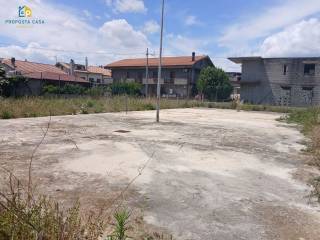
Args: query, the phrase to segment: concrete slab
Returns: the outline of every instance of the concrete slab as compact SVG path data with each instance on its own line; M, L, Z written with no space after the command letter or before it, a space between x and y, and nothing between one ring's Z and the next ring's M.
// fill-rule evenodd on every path
M135 208L141 208L145 215L145 221L173 234L176 239L224 239L318 239L320 235L320 213L317 204L309 205L308 195L311 189L296 173L305 174L313 170L305 165L302 153L304 138L295 127L276 121L280 114L255 112L238 112L231 110L198 109L161 110L161 124L155 123L155 111L137 112L71 116L53 117L48 135L36 156L33 169L40 190L65 199L73 199L78 197L87 202L109 199L123 189L139 172L148 163L142 174L133 184L127 197L128 204ZM0 140L1 166L11 167L19 176L25 176L29 157L33 148L41 138L48 118L0 120Z

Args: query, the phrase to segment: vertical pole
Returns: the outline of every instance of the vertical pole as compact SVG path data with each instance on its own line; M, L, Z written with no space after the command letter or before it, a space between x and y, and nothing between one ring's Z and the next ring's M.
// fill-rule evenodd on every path
M156 111L157 109L156 116L156 122L159 122L160 102L160 83L161 77L162 59L162 53L163 35L163 28L164 10L164 0L162 0L162 7L161 22L161 26L160 43L159 60L158 78L157 87L157 106Z
M147 47L147 51L146 55L147 59L146 70L146 85L145 90L146 98L148 98L148 90L149 74L149 51Z
M128 96L126 93L125 98L125 103L126 115L128 112Z

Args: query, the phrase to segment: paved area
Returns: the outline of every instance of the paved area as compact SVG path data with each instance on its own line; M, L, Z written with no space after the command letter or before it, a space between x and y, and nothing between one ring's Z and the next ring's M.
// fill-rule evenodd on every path
M315 170L305 165L302 152L304 138L295 127L275 120L282 115L273 113L241 112L230 110L198 109L162 110L160 124L154 123L155 111L89 115L53 117L48 135L37 153L34 163L34 173L37 180L38 189L65 199L72 199L78 197L87 202L102 201L120 192L139 172L143 173L132 185L126 199L131 207L141 209L148 224L159 227L168 233L172 233L175 239L216 239L220 240L243 239L285 239L320 239L320 212L318 206L307 197L311 190L305 181ZM24 175L32 150L42 137L49 118L0 120L0 164L14 170L19 175Z

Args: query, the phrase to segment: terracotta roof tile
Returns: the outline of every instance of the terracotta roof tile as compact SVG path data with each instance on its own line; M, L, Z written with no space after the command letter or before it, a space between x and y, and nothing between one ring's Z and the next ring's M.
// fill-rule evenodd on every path
M68 75L63 71L54 65L39 63L32 62L26 61L22 61L16 60L15 62L15 70L21 73L23 76L36 79L58 80L63 81L88 83L88 81L78 77ZM11 68L14 68L14 67L11 62L11 59L5 59L1 63L5 64Z
M207 56L197 56L195 57L195 61L192 61L192 57L190 56L183 56L181 57L163 57L162 60L162 64L164 67L183 66L192 66L197 62L205 58L207 58ZM145 58L138 58L134 59L126 59L114 62L105 66L108 68L112 68L131 67L145 67L146 65L147 59ZM149 66L152 67L157 67L159 63L159 58L149 58Z
M103 68L102 67L94 66L88 66L88 71L92 73L96 73L101 74L105 76L111 77L111 71Z

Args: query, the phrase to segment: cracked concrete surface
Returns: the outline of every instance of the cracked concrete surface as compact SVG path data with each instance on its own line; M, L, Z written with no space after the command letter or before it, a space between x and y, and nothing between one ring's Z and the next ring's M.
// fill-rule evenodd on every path
M317 171L305 165L302 152L304 138L295 127L276 121L280 114L255 112L238 112L231 110L197 109L161 110L161 124L154 123L155 112L146 112L113 113L103 114L54 117L48 135L35 158L34 169L39 189L53 195L67 199L78 197L88 202L106 199L123 189L129 181L137 175L140 168L153 156L143 173L132 186L127 197L128 203L134 208L140 208L144 213L146 222L172 234L175 239L217 239L221 240L242 239L313 239L320 239L320 214L318 205L307 197L311 190L301 179ZM19 175L25 175L28 158L34 146L40 140L48 118L0 120L0 141L1 165L11 168Z

